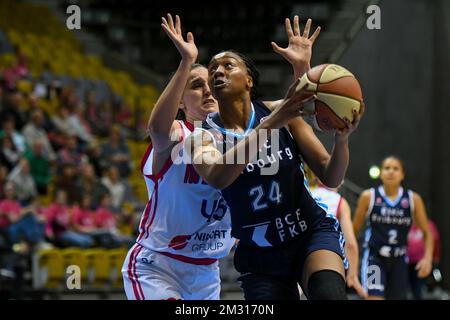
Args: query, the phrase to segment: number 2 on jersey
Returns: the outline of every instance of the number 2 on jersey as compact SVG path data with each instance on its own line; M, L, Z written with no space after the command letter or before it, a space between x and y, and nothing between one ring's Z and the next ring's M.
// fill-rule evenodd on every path
M279 183L276 181L272 181L268 194L265 191L262 185L257 186L253 188L249 191L249 196L253 198L252 205L254 211L257 211L268 208L268 201L270 201L277 204L281 203L282 195L280 191ZM267 194L267 197L264 196Z

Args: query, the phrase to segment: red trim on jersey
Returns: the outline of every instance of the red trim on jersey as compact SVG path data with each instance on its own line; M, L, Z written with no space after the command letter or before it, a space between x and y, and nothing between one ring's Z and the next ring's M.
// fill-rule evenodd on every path
M336 216L339 221L340 218L340 209L343 197L341 195L339 201L337 208L336 215Z
M135 252L137 248L137 244L132 251L129 258L128 271L127 269L128 276L132 284L133 289L136 300L141 300L136 284L134 276L132 269L133 269L133 265L135 256Z
M183 121L186 126L191 132L194 131L195 128L194 125L186 120Z
M147 161L152 149L152 143L150 143L147 148L146 152L145 152L143 157L142 157L140 165L142 175L143 174L144 174L143 172L145 164Z
M139 281L139 277L137 276L136 269L137 258L139 254L143 247L138 243L139 248L136 254L134 264L133 270L137 284L138 284L138 288L141 295L141 298L145 300L145 298L141 284Z
M155 187L155 202L154 206L153 213L151 220L148 226L145 231L146 233L145 239L147 239L148 238L150 229L156 215L156 211L158 202L158 184L156 184Z
M147 203L144 213L144 215L141 221L140 228L139 226L140 232L140 234L138 238L137 242L139 242L143 236L145 232L145 226L147 222L151 208L153 198L153 194L150 199Z
M207 258L194 258L181 255L174 254L166 252L157 252L159 253L179 261L195 265L208 265L212 264L217 261L217 259Z

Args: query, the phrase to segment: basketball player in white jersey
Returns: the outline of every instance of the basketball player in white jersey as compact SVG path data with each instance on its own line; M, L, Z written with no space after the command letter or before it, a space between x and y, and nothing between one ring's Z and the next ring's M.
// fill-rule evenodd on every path
M182 58L177 71L159 98L151 114L148 125L151 143L141 162L141 168L148 190L149 200L142 216L139 228L139 235L134 246L130 249L122 269L125 290L128 299L188 299L193 300L220 299L220 284L218 259L227 255L235 242L230 233L230 218L227 205L219 192L208 185L199 177L191 165L186 163L184 149L175 147L191 133L194 121L202 121L208 113L218 110L217 100L213 99L206 80L208 72L204 66L194 64L198 53L191 33L187 33L187 41L184 41L178 15L175 24L170 14L167 20L163 18L162 28L174 43L180 53ZM175 121L179 108L183 111L186 119L182 121Z
M322 184L318 178L311 170L309 167L305 166L305 173L307 178L309 189L318 204L326 210L328 214L334 215L338 219L344 234L345 243L344 250L349 262L349 265L346 276L346 283L349 288L354 288L358 295L363 298L367 298L367 293L363 288L359 280L358 274L359 262L358 244L354 232L351 217L351 210L347 200L340 195L335 189L331 189Z
M148 188L149 200L141 219L138 237L134 246L130 249L122 269L125 290L128 299L220 299L220 284L218 259L227 255L235 241L230 235L231 227L230 217L227 206L219 191L207 185L188 162L189 157L181 147L183 140L194 130L193 121L203 121L209 113L218 111L218 103L212 96L207 81L207 69L203 66L195 63L198 53L192 33L187 33L187 42L182 36L180 19L177 15L174 23L170 13L161 25L163 29L176 46L182 58L178 69L156 103L149 120L149 129L152 142L142 160L141 167ZM305 64L309 65L312 44L320 31L320 27L311 38L288 34L289 46L283 49L273 43L274 50L285 58L293 65L296 76L301 72ZM179 108L184 112L186 120L175 121ZM298 29L299 22L297 15L294 19L294 28ZM289 19L286 19L286 31L291 28ZM308 19L307 26L312 24Z

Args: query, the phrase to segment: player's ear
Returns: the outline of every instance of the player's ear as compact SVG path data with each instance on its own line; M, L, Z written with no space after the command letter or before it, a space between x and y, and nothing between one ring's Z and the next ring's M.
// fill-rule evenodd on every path
M253 78L251 76L247 76L247 81L246 85L247 89L251 89L253 86Z

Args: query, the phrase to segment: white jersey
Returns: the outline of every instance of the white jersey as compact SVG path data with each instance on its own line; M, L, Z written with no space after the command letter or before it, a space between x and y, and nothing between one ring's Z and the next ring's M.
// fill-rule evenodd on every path
M199 176L190 163L190 158L183 148L183 140L192 132L193 128L189 128L186 122L178 121L182 131L180 143L173 148L172 155L167 161L160 172L156 174L152 173L153 151L151 143L141 162L141 168L148 190L149 200L142 215L139 228L139 235L136 242L145 248L167 255L178 260L194 264L207 264L209 260L213 260L226 256L234 244L234 240L231 236L231 221L228 207L219 190L212 188Z
M323 186L319 186L319 187L309 190L318 204L325 209L326 212L333 215L339 219L339 212L342 199L342 196L338 193Z

